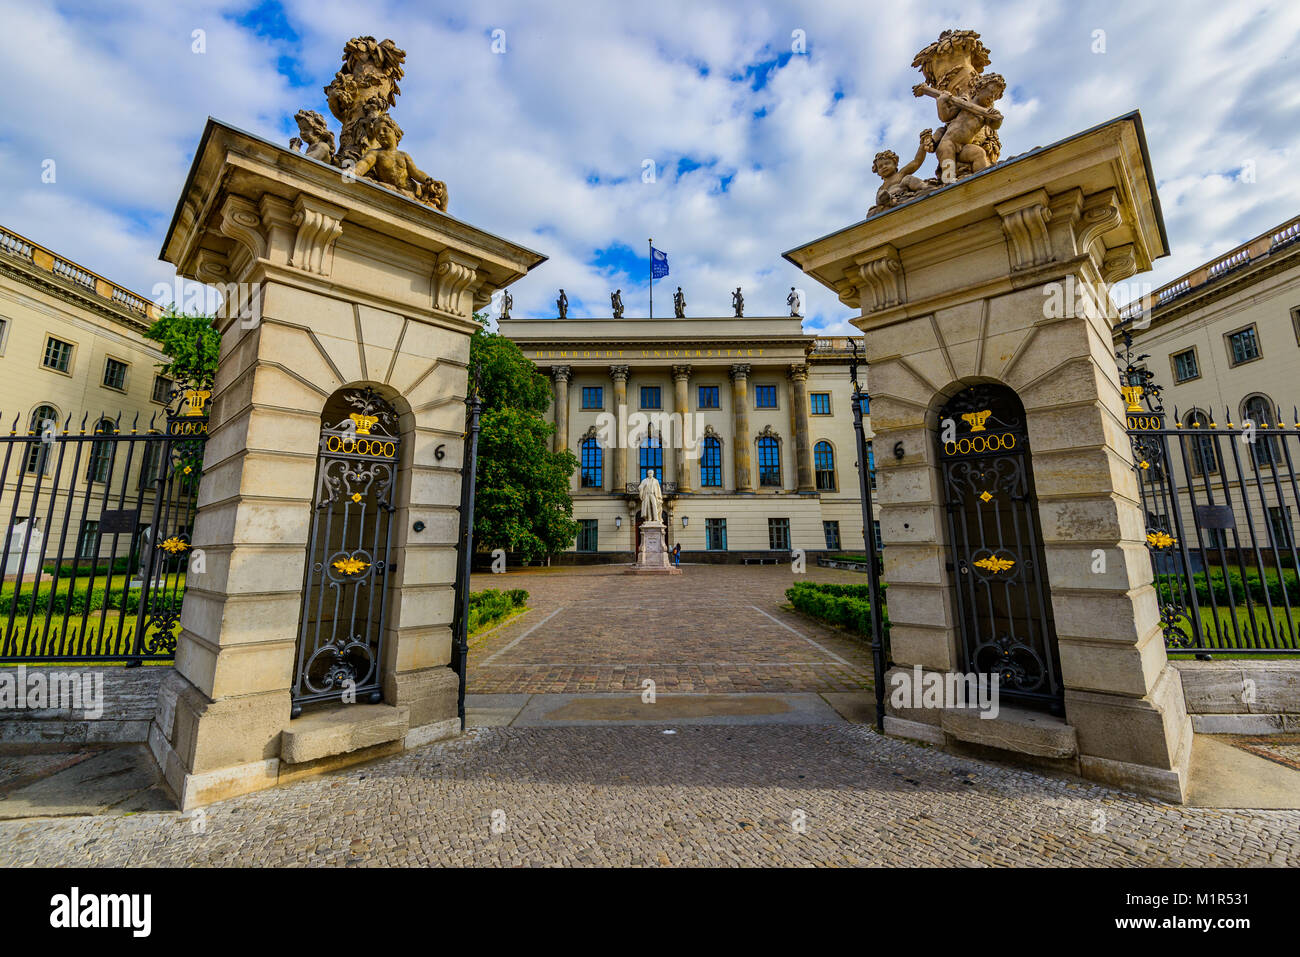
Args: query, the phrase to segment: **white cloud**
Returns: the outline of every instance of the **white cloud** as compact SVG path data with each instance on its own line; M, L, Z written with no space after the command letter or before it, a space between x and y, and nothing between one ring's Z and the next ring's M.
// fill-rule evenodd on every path
M779 257L782 251L859 220L873 200L872 155L882 148L909 155L921 127L937 125L931 101L912 98L911 56L947 26L979 29L1009 87L1002 138L1006 156L1049 143L1138 107L1142 110L1174 254L1145 279L1157 284L1280 221L1300 208L1294 140L1300 106L1288 69L1300 26L1295 3L1184 1L1175 13L1146 5L1024 1L969 3L956 21L952 9L918 3L770 3L758 9L710 0L669 0L647 7L589 2L426 4L373 0L363 14L344 0L283 0L296 41L268 40L234 24L254 3L135 2L41 7L19 0L0 0L0 83L10 94L0 124L0 222L145 292L170 268L153 261L207 114L282 142L297 107L324 109L323 94L346 39L360 30L392 38L409 53L396 117L408 134L402 146L450 187L454 215L546 253L551 260L514 288L517 314L551 314L558 287L603 313L613 287L622 287L629 314L643 313L645 237L670 254L673 275L656 285L663 313L677 284L684 286L692 314L727 314L733 287L743 285L749 313L782 313L790 284L808 290L810 325L842 329L848 310ZM789 53L796 28L807 36L808 54L789 58L757 92L745 69ZM627 274L594 266L595 252L619 242L643 257ZM276 70L283 55L312 81L299 89ZM59 158L59 184L40 184L39 161ZM207 30L207 54L190 53L192 30ZM677 179L675 164L683 155L705 165ZM506 30L507 54L490 52L494 28ZM646 157L658 163L657 183L640 182ZM1254 159L1257 182L1241 182L1236 171ZM1105 30L1106 53L1094 53L1094 30Z

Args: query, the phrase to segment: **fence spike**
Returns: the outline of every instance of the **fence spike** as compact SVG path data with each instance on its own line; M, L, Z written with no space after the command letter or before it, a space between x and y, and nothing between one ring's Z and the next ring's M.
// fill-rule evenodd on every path
M83 417L80 424L80 431L84 434L86 426L88 419L88 411L85 413L83 413Z

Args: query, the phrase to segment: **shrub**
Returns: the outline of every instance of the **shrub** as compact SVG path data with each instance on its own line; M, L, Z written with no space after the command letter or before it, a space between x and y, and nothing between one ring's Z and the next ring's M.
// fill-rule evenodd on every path
M1270 602L1278 606L1284 606L1284 592L1293 607L1300 605L1300 582L1295 571L1283 570L1280 574L1268 570L1262 582L1257 569L1247 569L1244 576L1238 569L1231 569L1226 576L1221 568L1211 568L1208 579L1204 572L1192 575L1198 603L1209 606L1212 592L1214 602L1222 606L1245 603L1246 594L1253 602L1264 603L1266 593ZM1174 603L1178 576L1159 573L1156 577L1159 597L1162 603Z
M469 601L468 633L473 633L497 620L503 618L526 603L529 593L523 589L512 589L504 592L494 589L486 589L478 592L470 592Z
M841 626L860 635L870 636L872 628L872 616L871 593L869 585L858 585L800 582L786 590L786 597L797 610L828 623ZM887 636L889 626L887 613L882 609L882 626Z

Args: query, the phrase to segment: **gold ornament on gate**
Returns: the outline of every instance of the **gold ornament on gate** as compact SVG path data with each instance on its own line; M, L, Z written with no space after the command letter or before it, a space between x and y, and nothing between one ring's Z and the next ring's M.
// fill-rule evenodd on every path
M354 557L347 557L349 558L340 559L332 563L334 568L344 575L353 575L358 573L369 567L369 563L361 559Z
M186 416L200 416L204 415L204 407L206 400L212 395L209 390L192 389L185 392L188 405Z
M1162 531L1148 533L1146 537L1149 545L1154 548L1159 549L1167 548L1172 546L1176 543L1176 539Z
M1130 385L1121 387L1121 392L1128 403L1127 412L1141 412L1142 410L1140 403L1144 393L1144 388L1140 385Z
M378 421L379 416L369 415L364 415L356 413L351 413L349 417L355 425L356 434L364 436L369 435L372 428Z
M176 554L185 550L190 546L183 539L173 536L160 543L158 547L172 554Z
M990 556L983 559L977 560L973 564L990 572L996 574L1014 567L1015 561L1010 559L994 556Z
M969 424L972 433L984 432L987 421L991 414L991 410L986 409L980 411L963 414L961 418Z

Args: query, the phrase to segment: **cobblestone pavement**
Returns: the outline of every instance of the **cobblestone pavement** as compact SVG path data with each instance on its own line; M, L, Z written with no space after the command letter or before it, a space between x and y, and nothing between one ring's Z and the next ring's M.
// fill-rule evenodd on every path
M526 570L502 576L474 575L471 588L524 588L530 592L529 611L474 643L469 654L469 693L572 693L635 690L649 677L662 692L828 692L860 690L870 685L871 663L868 645L782 609L785 591L796 578L788 566L684 565L683 575L664 580L624 575L622 566ZM811 567L803 578L864 584L864 574Z
M865 726L845 725L688 727L666 735L661 728L494 728L298 784L221 802L188 819L177 812L0 822L0 865L998 865L1300 865L1300 811L1228 811L1179 807L1125 795L1096 785L983 763L877 735Z

